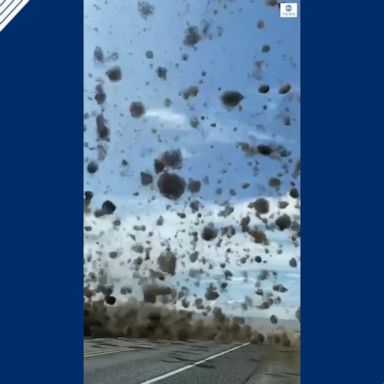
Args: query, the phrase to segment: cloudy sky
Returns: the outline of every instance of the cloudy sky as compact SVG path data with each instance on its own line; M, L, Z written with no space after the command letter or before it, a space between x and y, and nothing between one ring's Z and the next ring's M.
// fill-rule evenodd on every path
M266 5L264 0L149 1L151 7L148 16L139 11L147 4L133 0L85 0L84 100L85 112L84 189L93 192L92 209L97 209L107 198L117 206L115 214L99 218L86 214L85 224L93 229L85 233L85 255L98 254L102 262L94 260L87 269L103 266L108 270L110 282L130 285L139 296L141 287L136 282L148 275L150 269L156 269L156 257L168 246L178 254L176 275L166 280L174 286L188 286L191 296L201 297L210 283L218 284L224 280L221 264L224 260L234 275L228 286L214 303L233 313L252 316L269 316L276 313L280 318L291 318L299 304L300 286L300 249L290 230L279 231L273 224L275 218L284 212L299 223L298 201L288 195L294 183L299 188L299 178L293 178L294 166L300 156L299 19L280 19L278 7ZM193 197L187 191L178 201L172 201L160 195L155 181L151 186L141 186L140 171L154 174L153 161L167 150L181 150L184 165L175 172L187 180L192 178L203 182L201 191ZM253 308L246 311L241 306L247 295L258 305L262 299L253 292L261 269L278 272L276 280L269 278L262 286L266 293L277 281L289 289L281 295L282 303L266 311ZM248 234L241 231L240 220L247 215L251 217L251 226L265 226L248 205L260 197L269 199L271 220L267 225L268 247L253 242ZM190 231L200 231L209 222L220 228L230 225L236 226L237 234L230 238L223 237L222 243L198 241L195 249L208 261L189 262L188 254L192 252ZM136 244L151 246L153 256L138 272L128 261L137 257L131 249ZM247 155L238 146L241 141L254 146L266 144L276 149L277 156ZM237 90L244 96L240 108L226 108L220 98L224 91ZM100 113L104 115L111 132L109 143L97 139L95 117ZM194 46L186 46L183 42L187 26L197 26L202 39ZM129 106L134 101L142 101L147 112L139 119L131 117ZM95 86L101 84L108 98L102 106L95 102ZM202 218L199 222L189 207L192 198L202 203ZM105 72L117 66L122 70L121 81L112 82ZM186 100L181 93L191 86L198 86L198 94ZM100 47L104 54L103 63L94 60L95 47ZM93 160L98 163L98 171L92 174L87 171L87 164ZM277 190L269 185L270 177L279 177L281 184ZM233 207L233 213L225 217L219 213L227 206ZM197 279L188 277L191 268L202 271ZM285 94L278 93L284 84L291 84L291 90ZM158 66L166 69L166 79L158 77ZM269 85L269 92L265 94L259 92L260 85ZM110 251L118 251L119 258L112 260L108 257ZM278 207L278 202L284 200L290 204L283 210ZM159 215L164 217L164 226L155 225ZM134 225L145 225L146 231L135 231ZM293 257L299 265L295 269L288 264ZM251 255L245 265L239 260L245 255ZM260 264L253 261L258 254L265 262ZM111 223L117 218L122 221L118 228ZM289 153L288 157L281 156L282 149ZM170 99L170 105L165 106L164 99ZM191 119L200 123L194 128ZM139 280L132 277L135 273L140 275ZM183 219L177 214L186 213Z

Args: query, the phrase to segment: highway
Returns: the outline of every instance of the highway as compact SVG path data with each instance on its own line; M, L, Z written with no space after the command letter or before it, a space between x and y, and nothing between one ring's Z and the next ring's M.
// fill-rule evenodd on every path
M102 339L84 340L84 384L152 384L156 383L169 384L294 384L300 383L299 364L299 351L294 348L286 348L278 346L258 345L247 343L217 344L211 342L191 341L185 342L165 341L151 341L144 339L133 339L119 338L115 339Z

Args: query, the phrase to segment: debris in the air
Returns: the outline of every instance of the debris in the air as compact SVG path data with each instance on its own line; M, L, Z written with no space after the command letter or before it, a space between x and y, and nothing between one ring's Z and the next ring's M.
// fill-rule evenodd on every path
M198 193L200 191L201 187L201 182L199 180L189 179L188 184L188 190L192 193Z
M248 232L253 238L256 244L267 244L268 242L267 236L266 235L264 231L258 228L253 228L255 229L249 229Z
M94 59L96 62L103 63L104 61L104 54L102 48L98 46L96 46L94 52Z
M108 296L105 298L105 302L110 305L114 305L116 302L116 298L113 296Z
M102 210L103 210L105 214L111 214L115 211L116 207L111 201L107 200L102 204Z
M194 26L190 26L185 30L185 34L184 38L183 43L188 46L195 46L201 39L200 33L198 28Z
M188 308L190 306L190 302L185 298L183 298L181 302L183 307L184 308Z
M172 105L172 101L168 98L166 98L163 103L164 106L168 108Z
M190 202L190 207L193 213L194 213L198 212L200 208L200 204L199 201L195 201L197 200Z
M197 309L204 309L203 299L199 298L198 298L196 299L195 300L195 305Z
M175 200L181 197L185 191L186 183L184 179L176 174L170 173L163 173L159 178L157 183L160 193L164 196L172 200Z
M84 212L85 214L89 214L91 211L90 207L91 201L93 197L93 193L90 191L85 191L84 196Z
M110 137L110 130L108 126L107 125L106 119L104 118L103 114L99 114L96 118L97 135L100 140L109 141Z
M197 128L199 126L200 122L198 118L196 117L192 117L190 120L190 124L192 128Z
M218 294L216 287L213 286L213 284L210 284L207 289L205 294L205 298L210 301L212 300L216 300L219 296L219 292Z
M299 198L299 192L297 188L292 188L289 193L289 194L291 197L296 199Z
M172 293L172 289L169 287L165 286L161 286L154 284L148 284L150 285L145 285L143 288L143 296L144 302L151 303L155 303L157 298L157 296L164 296L169 295Z
M291 120L290 116L285 116L283 119L283 121L285 126L290 126L291 124Z
M278 0L265 0L266 4L270 6L276 6L278 4Z
M279 201L278 203L278 207L281 209L285 209L289 204L289 202L285 201Z
M270 88L269 85L265 84L263 86L262 84L259 88L259 92L264 94L269 92Z
M153 51L149 50L148 49L145 53L146 58L151 59L155 58L154 57Z
M218 216L224 217L228 217L229 216L233 213L235 208L231 206L227 203L225 206L224 210L220 211L218 214Z
M263 344L265 340L265 336L261 333L257 331L255 331L255 332L251 337L250 342L253 344L259 344L257 345Z
M253 204L254 209L255 209L258 214L265 214L269 212L269 203L267 199L263 198L258 198Z
M152 183L153 181L153 176L150 174L145 172L141 172L140 174L141 184L144 186L146 186Z
M101 209L96 211L95 214L96 217L100 217L104 215L114 214L112 213L115 211L116 207L111 201L107 200L104 202L103 203Z
M229 239L230 238L236 234L236 228L234 226L230 225L231 226L226 226L222 228L222 232L221 230L222 235L226 235Z
M277 284L273 286L273 290L281 293L284 293L289 290L281 284Z
M165 67L161 67L159 66L156 71L157 74L159 78L163 79L164 80L168 79L167 78L167 69Z
M160 160L165 166L175 169L179 169L182 168L183 161L182 154L180 150L168 150L170 151L166 151L161 155Z
M292 222L290 216L286 214L284 214L282 215L276 219L275 223L280 230L282 231L289 228L290 227Z
M142 102L138 101L134 101L136 102L132 102L129 108L130 112L132 117L136 118L140 118L145 112L145 108Z
M184 99L187 100L191 97L196 97L199 91L198 87L194 86L191 86L184 90L182 94Z
M93 174L97 172L98 168L98 163L95 161L93 160L89 162L87 166L87 171L91 174Z
M213 226L215 225L212 224L205 226L202 232L201 236L204 240L209 241L213 240L217 237L218 233L218 230Z
M177 259L175 254L169 250L167 250L161 254L158 258L158 264L160 269L164 272L174 275L176 270L176 263Z
M123 286L122 288L121 286L120 293L123 295L130 294L132 292L132 288L130 287Z
M259 274L257 279L260 281L266 280L269 276L270 274L268 270L261 270Z
M196 250L195 252L192 252L189 256L189 260L193 263L197 261L198 259L199 254Z
M149 3L150 2L144 1L139 1L138 4L138 10L141 16L145 19L149 18L147 17L153 15L154 11L154 6Z
M289 265L294 268L297 267L297 262L295 258L291 258L289 261Z
M278 322L278 320L276 316L274 315L273 314L270 318L271 323L273 324L277 324Z
M198 10L190 5L166 9L169 20L180 20L168 37L179 35L179 44L169 45L170 39L149 39L151 35L160 33L157 24L164 21L155 1L134 1L132 30L122 46L120 26L111 19L99 32L110 35L113 44L105 48L90 46L91 57L85 78L84 147L85 192L84 197L84 331L86 336L141 338L177 340L209 340L220 342L291 345L294 339L283 329L286 315L295 318L296 278L300 261L300 152L295 135L299 126L300 95L293 87L298 83L298 73L293 72L295 58L286 50L279 26L268 32L268 13L279 11L249 3L247 9L255 6L249 36L257 36L251 50L232 44L244 30L240 19L230 25L220 18L226 14L238 17L246 9L230 0L213 1L202 14L187 14ZM273 71L280 61L288 64L283 78ZM265 328L272 330L270 335L261 332L264 327L254 316L264 316ZM265 0L270 7L278 6L278 0ZM210 46L213 39L217 40L218 51ZM117 47L123 49L118 53L112 51ZM296 318L300 321L299 307ZM110 1L102 6L112 6Z
M267 156L271 155L273 151L272 147L268 145L260 144L262 145L258 145L257 148L258 153L263 154L261 155Z
M136 253L140 253L140 254L144 252L144 248L143 245L139 244L134 244L131 248L132 251Z
M115 82L120 81L122 78L122 73L120 67L117 66L110 69L106 72L106 74L110 80L110 81Z
M238 143L238 144L241 150L248 156L253 156L257 154L258 153L257 148L258 147L253 146L248 143L242 142Z
M162 172L165 168L166 167L165 163L161 160L159 159L155 159L154 162L154 167L156 174L158 174Z
M226 107L233 108L237 106L244 98L244 97L240 92L236 91L227 91L223 93L221 97L222 102Z
M267 53L269 52L271 48L269 44L264 44L262 47L262 51L263 53Z
M110 251L112 252L109 252L109 257L112 259L116 259L118 256L119 255L118 252L114 251Z
M273 188L279 188L281 184L281 180L279 178L273 177L271 178L270 178L269 182L269 186Z
M240 222L241 227L243 232L247 232L248 231L248 227L250 223L250 217L248 216L244 217L243 217Z
M279 92L280 94L284 94L288 93L291 89L291 85L290 84L286 84L284 85L279 88Z
M97 103L97 104L101 105L105 102L106 98L106 95L103 88L101 84L97 84L96 88L95 89L95 99Z

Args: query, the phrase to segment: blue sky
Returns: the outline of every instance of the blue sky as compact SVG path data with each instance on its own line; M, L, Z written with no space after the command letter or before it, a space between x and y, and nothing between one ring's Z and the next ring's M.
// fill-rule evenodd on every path
M199 229L187 208L187 194L177 202L171 202L160 195L156 187L141 187L140 171L153 172L153 160L166 150L180 149L183 155L183 168L176 172L187 178L202 179L208 176L210 184L204 185L198 197L203 205L205 223L212 222L219 227L231 224L238 225L240 218L249 213L248 203L262 196L269 199L273 213L280 214L276 203L283 198L291 204L284 210L299 221L300 211L295 200L286 196L291 188L293 163L300 158L300 19L280 19L278 8L265 5L264 0L246 1L213 0L209 1L149 1L154 7L154 13L146 18L139 15L137 1L93 1L85 0L84 110L90 116L85 121L85 166L90 159L97 159L95 117L101 110L94 100L94 88L101 81L108 97L103 110L111 130L111 139L107 146L107 155L95 174L90 175L85 171L85 189L94 191L93 208L97 208L106 198L118 205L115 216L98 219L88 215L84 220L94 228L85 238L85 253L103 251L111 280L132 284L130 265L120 265L121 261L128 258L132 244L147 241L146 234L132 232L132 226L138 222L155 232L151 242L154 256L164 248L164 240L181 255L191 240L181 230ZM215 303L235 313L241 311L238 305L247 295L257 301L254 292L255 278L261 268L278 271L278 280L289 288L282 296L282 304L267 311L253 310L246 312L259 317L277 313L280 318L291 318L299 303L300 264L294 269L287 264L290 258L300 259L300 247L292 244L290 233L271 229L268 233L271 254L265 257L264 248L250 241L246 234L240 233L224 243L234 249L236 254L262 255L267 262L261 266L255 263L241 265L235 255L228 263L235 276L227 291ZM190 284L192 292L199 296L210 282L220 280L219 264L224 257L223 249L199 242L198 249L214 264L213 269L201 277L200 288L185 279L191 264L181 259L171 283ZM249 158L235 145L239 143L282 145L292 153L288 173L283 175L281 188L277 192L268 186L269 178L281 172L286 159L272 159L258 156ZM184 31L189 24L203 29L205 23L210 25L209 34L194 47L183 46ZM242 109L226 110L219 97L225 90L237 90L243 94ZM129 104L137 100L143 101L147 112L140 120L130 117ZM117 52L119 57L101 64L94 63L93 51L99 45L107 56ZM112 83L105 75L106 70L116 65L122 68L122 81ZM199 86L199 95L187 101L179 93L193 85ZM226 219L217 215L227 200L235 208L234 213ZM117 261L108 260L107 253L118 248L123 256ZM158 66L167 68L167 80L160 79L155 72ZM189 125L190 118L206 116L196 129ZM287 95L278 94L278 89L288 82L293 88ZM268 94L259 94L258 89L263 83L271 86ZM123 225L116 231L110 223L118 216ZM155 223L159 214L165 217L164 227L157 227ZM259 161L257 175L247 163ZM288 114L291 118L291 126L285 126L282 121ZM166 97L173 101L169 109L162 104ZM187 218L181 221L176 212L187 212ZM147 49L153 51L154 59L145 58ZM261 52L264 44L271 45L268 53ZM257 27L258 19L265 22L263 30ZM261 225L257 217L252 217L252 225ZM256 61L262 61L261 71L256 70ZM129 166L121 167L121 159L128 160ZM247 190L240 187L245 181L251 185ZM267 291L274 282L269 281L263 286ZM236 189L236 197L229 194L230 188ZM224 191L220 196L215 192L219 186ZM135 242L126 233L136 233ZM187 61L182 60L183 53L188 55ZM299 178L295 182L299 188Z

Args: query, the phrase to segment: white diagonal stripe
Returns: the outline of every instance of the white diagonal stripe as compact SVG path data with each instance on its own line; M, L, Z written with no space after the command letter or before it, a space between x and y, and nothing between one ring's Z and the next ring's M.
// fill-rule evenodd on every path
M0 32L5 28L29 1L30 0L0 0Z
M194 363L175 370L165 374L146 381L141 383L142 384L153 384L161 381L177 374L195 367L204 363L208 361L224 355L231 352L249 345L250 343L248 342L243 344L224 351L208 357L202 360L198 361Z

